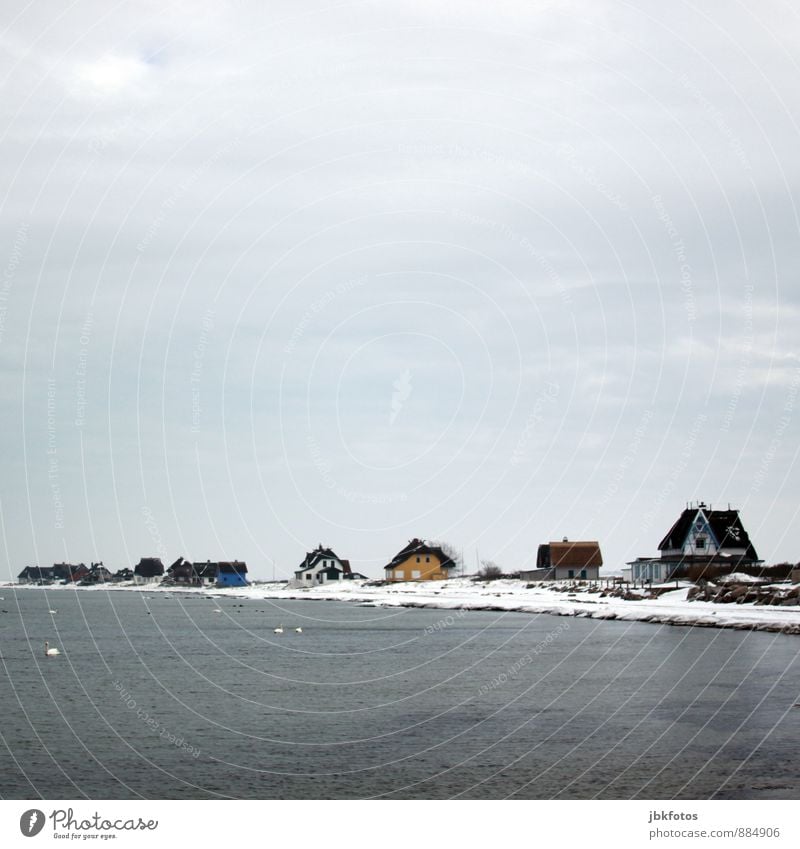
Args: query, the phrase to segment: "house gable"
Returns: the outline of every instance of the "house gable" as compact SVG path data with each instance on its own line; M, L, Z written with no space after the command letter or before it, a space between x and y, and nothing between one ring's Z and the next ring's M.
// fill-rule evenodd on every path
M658 545L662 557L712 557L717 556L742 558L758 563L758 556L740 519L738 510L713 510L701 502L697 507L687 507Z
M321 543L315 550L306 553L305 558L294 572L294 585L310 586L312 582L321 583L327 581L336 581L351 575L350 561L339 558L332 549L323 547Z
M456 564L440 547L429 544L422 540L414 538L384 567L387 580L439 580L448 578L448 570L455 568Z
M698 509L692 519L680 548L684 555L714 555L720 550L720 544L703 509Z
M544 544L540 544L537 550L537 569L527 573L537 580L558 580L565 579L596 580L599 576L599 568L604 564L598 541L571 541L565 538L560 541L554 541Z

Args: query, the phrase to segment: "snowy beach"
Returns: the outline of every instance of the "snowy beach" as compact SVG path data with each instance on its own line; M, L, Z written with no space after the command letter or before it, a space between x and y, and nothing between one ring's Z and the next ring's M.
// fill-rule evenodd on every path
M518 580L475 581L469 578L457 578L452 580L387 584L365 581L345 581L307 588L290 588L282 583L254 583L242 588L182 587L160 584L140 586L126 585L102 585L94 587L4 585L4 589L23 589L65 592L137 592L147 594L199 594L217 598L264 599L290 599L351 602L366 606L435 608L447 611L487 610L611 620L648 622L653 624L721 628L800 634L800 606L740 604L734 603L724 604L687 598L694 585L687 582L674 589L665 588L658 598L629 599L603 594L602 587L567 583L531 584Z

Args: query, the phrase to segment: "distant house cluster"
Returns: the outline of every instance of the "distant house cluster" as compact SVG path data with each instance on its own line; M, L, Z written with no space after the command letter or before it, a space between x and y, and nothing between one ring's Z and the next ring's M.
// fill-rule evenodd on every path
M160 557L143 557L133 569L123 568L113 573L101 563L92 563L89 568L82 564L55 564L51 567L28 566L18 576L19 583L44 585L60 583L82 585L133 583L135 585L147 585L161 583L200 586L205 585L222 587L247 585L247 565L242 561L191 563L181 557L166 570Z
M628 563L622 577L637 582L664 582L679 577L697 578L711 568L733 571L762 564L736 509L716 510L702 502L687 506L659 544L659 556L639 557ZM248 585L246 562L240 561L189 561L180 556L167 570L158 557L143 557L133 569L125 568L112 574L102 563L80 564L57 563L50 567L28 566L18 575L20 583L45 584L59 583L85 585L128 582L138 585L157 583L193 586L239 587ZM572 540L566 537L538 545L535 568L521 571L518 577L530 581L598 581L603 560L600 544L597 540ZM383 567L386 582L436 581L445 580L454 574L457 566L454 558L440 545L414 537ZM306 553L288 584L291 588L309 588L333 582L366 579L365 575L352 571L350 560L339 557L331 548L321 544Z
M130 569L113 574L101 562L91 563L89 567L82 563L78 564L58 563L50 567L28 566L18 575L18 582L26 584L56 584L54 583L89 585L97 583L116 582L132 579L132 573ZM130 578L123 574L123 572L129 574Z

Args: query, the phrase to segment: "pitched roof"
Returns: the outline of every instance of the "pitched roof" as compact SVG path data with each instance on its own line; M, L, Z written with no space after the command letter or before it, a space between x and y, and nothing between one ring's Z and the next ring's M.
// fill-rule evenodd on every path
M455 568L456 564L440 547L431 545L420 539L414 538L399 552L395 556L384 568L387 569L393 568L406 560L408 557L416 555L434 555L439 558L441 567L445 569Z
M229 573L244 574L248 571L246 563L242 561L229 561L225 562L221 561L218 564L218 573Z
M52 568L55 575L66 577L83 570L88 570L84 563L78 564L72 564L63 562L61 563L54 563Z
M338 561L342 566L342 571L346 574L350 574L350 562L339 558L331 548L324 548L321 544L311 552L307 552L304 559L300 564L296 572L302 572L314 567L322 560L328 559Z
M745 557L757 561L758 556L741 521L738 510L733 509L723 510L712 510L701 503L698 507L686 508L659 544L659 550L674 550L682 547L699 512L704 515L720 549L730 548L745 549Z
M160 558L155 558L150 557L146 558L141 558L139 563L134 567L134 574L141 577L154 577L163 575L165 570L162 562Z
M578 568L601 567L603 563L600 547L598 541L575 541L563 540L559 542L555 541L549 543L550 567L563 567Z
M52 567L26 566L18 576L19 579L32 577L36 579L50 579L54 577L54 571Z
M199 562L195 562L192 564L192 568L195 575L200 578L216 578L218 570L218 563L216 562L206 561L205 563Z

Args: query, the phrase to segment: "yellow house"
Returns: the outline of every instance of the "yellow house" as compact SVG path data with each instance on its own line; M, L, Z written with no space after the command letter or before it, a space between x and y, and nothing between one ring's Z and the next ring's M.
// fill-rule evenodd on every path
M427 544L424 540L414 538L393 559L385 568L386 581L445 580L450 576L448 571L454 569L456 565L451 558L446 555L440 547Z

